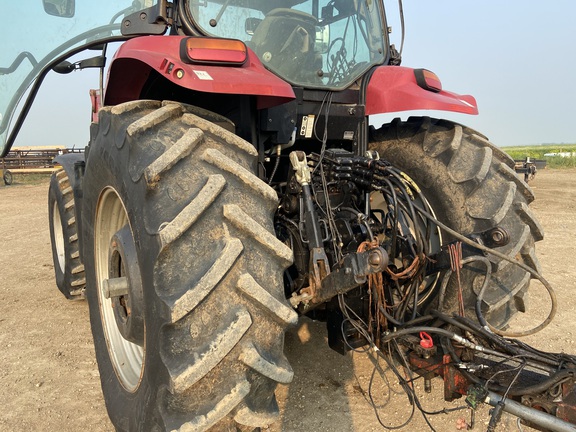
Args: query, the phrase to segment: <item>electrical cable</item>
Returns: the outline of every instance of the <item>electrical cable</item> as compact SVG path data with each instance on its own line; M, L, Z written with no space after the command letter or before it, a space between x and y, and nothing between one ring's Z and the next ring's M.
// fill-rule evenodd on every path
M451 408L446 408L436 411L428 411L423 408L416 394L409 384L415 379L410 375L410 380L406 380L399 372L389 358L386 356L375 346L373 341L367 333L366 324L361 318L357 323L349 317L348 311L357 316L353 310L349 309L345 303L344 295L340 295L341 308L352 324L363 334L371 348L361 351L367 353L369 357L375 366L372 372L368 389L368 396L376 417L381 426L389 430L397 430L403 428L412 421L416 408L418 408L429 427L431 431L436 431L426 415L434 415L443 414L467 408L466 406ZM379 366L378 358L383 358L399 380L399 383L404 391L410 402L412 409L408 417L402 424L396 425L389 425L385 424L380 416L379 410L373 394L374 379L377 371L389 387L388 402L392 390L383 370ZM344 333L344 323L341 328L345 342L353 352L359 352L348 344ZM404 357L403 356L397 344L393 340L394 348L400 357ZM376 352L376 360L375 363L371 353ZM407 359L403 359L406 366Z
M278 149L276 155L275 164L274 166L268 182L268 185L271 185L273 181L275 175L278 169L280 162L280 160L281 146L278 146Z
M527 265L465 237L438 221L417 186L400 171L387 165L375 163L377 175L370 165L352 161L350 166L355 176L349 181L358 187L380 192L386 207L379 222L373 214L367 215L355 209L355 202L332 206L330 195L339 182L338 171L332 164L341 164L330 156L325 163L328 124L327 120L333 95L327 94L322 102L319 114L325 112L324 125L320 155L314 159L313 175L317 186L312 188L317 206L326 218L325 222L332 235L328 236L333 244L335 261L344 256L343 243L335 237L340 234L335 219L337 212L349 212L351 222L356 217L358 224L367 226L364 234L372 240L382 235L392 263L398 266L395 271L393 266L385 290L381 288L370 290L370 311L368 324L359 315L364 315L347 304L345 295L338 295L338 303L342 312L341 333L347 350L367 353L371 359L383 358L394 373L413 408L407 420L401 426L387 426L381 421L373 393L374 381L377 373L384 374L376 365L369 381L368 396L380 424L387 429L400 429L412 420L416 407L420 411L429 427L434 430L427 416L449 412L447 409L429 412L423 408L411 384L415 379L411 372L404 378L391 359L398 357L409 371L409 364L398 344L398 338L424 331L438 336L455 363L471 382L483 383L485 387L503 393L505 397L545 390L575 376L572 370L562 369L561 361L572 361L570 357L565 358L522 348L522 344L504 340L501 336L523 336L534 333L545 327L554 316L557 305L555 294L545 279ZM477 262L485 265L484 281L477 296L474 307L480 327L466 317L448 317L440 312L430 311L430 315L418 316L422 282L425 278L426 256L435 247L431 236L440 229L476 249L513 263L540 280L548 291L552 304L549 316L543 323L533 329L519 333L503 332L493 328L484 318L481 308L483 299L492 277L492 262L483 255L470 256L461 261L462 266ZM486 381L472 374L479 366L462 362L450 341L481 353L501 360L497 364L505 368L496 372ZM550 375L544 380L531 386L513 387L527 366L544 370ZM346 334L350 327L367 342L363 349L353 347ZM444 328L423 325L436 319L456 327L456 331L466 333L466 338ZM443 308L448 283L452 273L447 271L442 280L439 296L439 306ZM498 374L517 372L506 388L492 382ZM378 332L372 331L375 325L380 329L386 321L397 329L380 337ZM389 348L387 355L378 348L385 345ZM317 139L317 131L319 115L313 129ZM372 226L380 222L373 234ZM558 368L555 372L550 370L552 366ZM373 219L368 224L368 215Z
M490 330L499 335L509 337L523 337L535 334L550 324L556 314L557 308L557 298L554 290L547 280L543 277L535 270L525 264L515 260L500 252L475 242L471 240L437 220L434 216L414 204L415 208L421 213L445 231L459 240L473 247L482 251L493 255L499 258L516 265L530 274L540 281L546 289L549 295L551 302L551 309L546 319L540 324L532 329L516 332L502 331L488 324Z
M446 322L463 330L471 332L475 334L497 346L510 356L515 357L521 357L534 362L528 362L532 366L540 369L548 373L552 372L561 366L558 360L546 355L542 355L526 350L523 351L513 345L511 342L519 342L514 340L508 340L488 331L482 327L476 326L474 322L468 318L459 316L449 317L435 310L431 310L431 314Z
M409 200L409 208L415 208L421 214L442 229L463 242L475 248L512 263L518 266L529 273L543 284L549 295L551 302L551 309L546 319L539 325L531 329L517 332L505 331L496 328L482 318L485 322L481 323L493 332L502 336L513 337L522 337L537 333L548 325L553 319L556 313L557 307L557 300L554 290L546 280L535 270L523 263L517 261L500 252L475 242L462 235L439 221L430 213ZM446 289L448 281L445 277L441 285L440 297L441 304L443 304ZM393 177L402 179L395 168L390 167L385 168ZM480 305L487 287L485 284L485 289L481 291L480 300ZM417 194L419 191L413 184L412 188ZM475 308L478 315L478 300ZM405 193L404 187L399 189ZM479 316L482 316L480 309Z
M515 381L526 365L527 363L524 361L516 366L509 369L499 370L492 374L485 382L483 386L485 390L489 389L490 382L492 382L497 376L515 371L518 371L515 377L506 390L507 395L510 390L511 386ZM514 359L510 358L502 361L494 366L496 367L507 361Z
M405 270L398 273L390 273L399 291L400 286L399 276L414 266L406 276L410 281L409 287L400 295L401 301L396 304L394 318L396 323L403 322L403 318L407 311L411 308L411 319L415 318L418 311L419 295L418 281L424 267L414 260L418 257L424 257L424 252L428 247L418 226L414 223L412 231L407 220L417 221L415 211L411 204L410 194L406 190L404 180L398 176L388 173L390 178L380 177L380 181L383 186L373 188L381 192L390 210L387 215L391 217L389 224L390 228L390 245L389 256L394 257L398 256L396 249L399 240L403 236L398 236L397 226L401 227L402 235L414 241L415 248L414 250L412 241L403 240L409 249L414 261L411 266L407 266ZM411 232L415 232L416 238L411 237ZM396 196L396 190L400 194ZM385 166L383 170L389 168Z
M399 373L400 372L395 370L395 372L400 379L402 379L402 384L407 390L413 403L418 408L424 419L431 431L435 432L435 429L430 422L427 416L427 412L424 410L414 389L410 384L412 380L412 372L410 368L407 360L404 355L399 348L395 340L392 340L392 343L397 354L400 358L404 364L403 365L405 370L410 378L410 382L405 380Z
M375 374L376 368L374 368L373 372L370 379L368 391L368 394L373 408L377 419L381 426L389 430L396 430L401 429L408 425L412 420L414 416L416 405L412 401L409 394L403 386L402 386L410 402L412 408L410 413L408 417L402 424L393 426L385 425L380 416L379 412L376 407L372 393L373 381ZM391 363L387 357L382 355L378 355L377 358L382 357L386 362L392 370Z

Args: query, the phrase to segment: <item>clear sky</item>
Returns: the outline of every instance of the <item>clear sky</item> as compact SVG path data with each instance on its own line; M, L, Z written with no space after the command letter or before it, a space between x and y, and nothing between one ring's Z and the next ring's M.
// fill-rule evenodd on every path
M557 0L546 2L511 0L468 1L464 0L404 0L406 31L402 65L412 67L424 67L438 74L446 90L476 96L480 111L479 117L433 111L402 113L391 115L374 116L370 122L377 126L397 116L426 115L450 119L472 127L487 136L498 146L546 143L576 143L576 23L576 0ZM60 145L81 147L87 145L90 115L89 89L98 87L98 74L94 71L82 71L63 76L50 72L15 145ZM397 1L387 0L389 21L393 28L392 38L396 46L400 46L400 26L397 19Z

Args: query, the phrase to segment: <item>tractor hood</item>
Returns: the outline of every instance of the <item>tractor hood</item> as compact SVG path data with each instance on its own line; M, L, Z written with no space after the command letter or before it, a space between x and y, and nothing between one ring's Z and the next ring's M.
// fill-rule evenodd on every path
M42 81L49 70L67 58L85 49L109 42L128 39L120 33L122 19L127 15L154 5L155 1L151 0L78 1L64 0L25 0L16 2L3 2L3 17L11 17L2 22L2 48L0 52L0 156L4 156L11 147Z

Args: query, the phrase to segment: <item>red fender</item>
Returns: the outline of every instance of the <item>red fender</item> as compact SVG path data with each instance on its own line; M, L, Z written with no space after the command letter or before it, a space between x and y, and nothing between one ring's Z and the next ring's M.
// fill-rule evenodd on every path
M471 114L478 114L477 104L475 98L469 95L460 95L442 90L436 92L424 89L417 84L414 69L397 66L380 66L375 70L368 83L366 99L366 111L367 115L413 110L435 110L450 111Z
M255 54L248 49L248 59L243 66L195 65L184 63L180 57L180 43L184 36L145 36L128 40L118 50L110 67L105 97L105 105L114 105L140 98L140 92L153 69L174 83L185 88L208 93L256 95L258 108L265 108L285 103L295 98L292 86L266 70Z

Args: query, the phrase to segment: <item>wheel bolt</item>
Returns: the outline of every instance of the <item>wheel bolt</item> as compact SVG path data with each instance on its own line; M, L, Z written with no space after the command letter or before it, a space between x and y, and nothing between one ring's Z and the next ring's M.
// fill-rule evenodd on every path
M503 246L509 243L510 239L510 237L508 233L504 228L498 227L493 230L490 234L491 241L492 241L494 245L499 246Z

